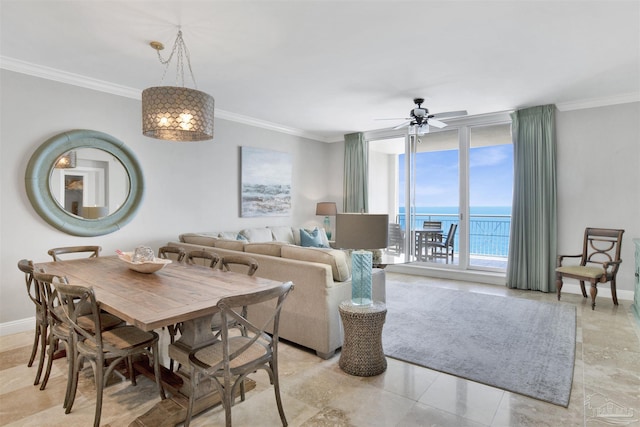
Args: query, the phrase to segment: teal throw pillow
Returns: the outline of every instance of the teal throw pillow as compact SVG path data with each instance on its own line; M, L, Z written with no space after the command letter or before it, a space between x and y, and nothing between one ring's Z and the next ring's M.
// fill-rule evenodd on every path
M312 231L310 232L305 229L301 228L300 231L300 241L302 247L317 247L322 248L327 247L323 243L322 238L319 231L317 227Z

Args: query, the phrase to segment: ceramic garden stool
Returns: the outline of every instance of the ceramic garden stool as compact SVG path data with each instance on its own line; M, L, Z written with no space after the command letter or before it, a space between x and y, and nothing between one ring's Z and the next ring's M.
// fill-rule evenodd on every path
M355 305L350 301L344 301L338 306L344 330L344 340L339 361L339 365L342 370L352 375L359 376L373 376L381 374L386 370L387 364L382 345L382 330L387 311L384 302L375 302L369 305Z

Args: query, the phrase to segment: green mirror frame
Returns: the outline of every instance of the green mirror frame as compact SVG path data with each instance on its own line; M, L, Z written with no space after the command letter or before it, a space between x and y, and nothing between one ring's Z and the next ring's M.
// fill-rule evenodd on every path
M44 220L54 227L71 235L88 237L108 234L119 230L133 218L141 205L144 194L144 179L141 167L134 153L121 141L107 134L97 131L80 129L61 133L45 141L33 154L27 166L25 180L27 195L33 207ZM85 219L74 215L64 210L53 196L50 189L50 180L52 168L59 157L68 151L80 148L95 148L108 152L120 161L129 177L130 186L129 193L125 201L118 210L105 217L98 219Z

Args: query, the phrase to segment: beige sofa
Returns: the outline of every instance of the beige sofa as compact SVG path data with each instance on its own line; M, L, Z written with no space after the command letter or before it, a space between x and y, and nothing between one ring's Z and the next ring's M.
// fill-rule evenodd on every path
M351 284L350 261L346 253L337 249L304 247L296 245L295 228L277 227L276 232L267 227L260 229L250 229L235 233L189 233L180 235L180 241L167 243L172 246L183 247L186 251L201 249L217 253L221 256L237 254L238 251L244 252L256 259L259 264L256 276L282 281L292 281L295 287L285 303L281 316L280 331L281 338L314 350L318 356L324 359L332 357L337 349L342 346L343 332L338 309L340 302L351 299ZM373 269L373 298L377 301L385 301L385 272L381 269ZM249 318L256 321L265 320L265 312L258 306L250 308ZM247 240L234 240L221 237L230 237L235 234L244 236ZM268 240L266 231L270 231L272 238ZM290 233L286 233L286 228L290 228Z

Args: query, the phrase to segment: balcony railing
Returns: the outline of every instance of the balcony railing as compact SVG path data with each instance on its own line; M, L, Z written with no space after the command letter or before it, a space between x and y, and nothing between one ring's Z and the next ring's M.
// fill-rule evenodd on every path
M511 215L470 215L469 228L470 226L470 255L508 257ZM424 221L441 221L443 233L447 233L451 224L459 222L457 214L417 214L414 220L413 229L422 229ZM402 229L406 231L405 216L398 214L396 218ZM459 247L459 236L457 232L454 241L454 246L456 254Z

